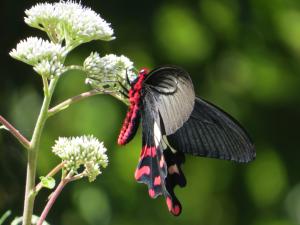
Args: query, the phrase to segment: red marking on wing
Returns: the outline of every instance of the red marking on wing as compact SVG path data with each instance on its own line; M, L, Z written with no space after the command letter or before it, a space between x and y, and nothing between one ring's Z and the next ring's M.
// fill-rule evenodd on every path
M169 211L173 210L172 209L172 204L173 206L172 201L170 197L166 197L166 201Z
M162 155L159 163L160 168L163 168L165 163L164 157Z
M155 177L154 181L154 185L157 186L157 185L161 185L161 178L162 177L158 176L156 177Z
M140 155L141 159L144 157L155 157L156 155L156 147L153 146L153 147L144 146L142 149L141 156Z
M177 205L175 205L172 210L172 213L176 216L180 214L181 212L181 208Z
M153 198L155 197L155 191L153 189L149 189L149 191L148 192L150 197Z
M150 167L148 166L144 166L140 168L138 168L135 172L135 179L138 180L144 175L149 175L150 173Z
M181 209L179 205L175 204L174 206L173 203L170 197L167 196L166 198L166 202L169 210L173 215L177 216L181 213Z
M129 100L130 104L129 109L127 113L121 130L118 139L118 144L123 145L129 142L134 135L137 129L138 124L139 120L140 119L139 114L141 99L141 91L143 87L143 82L149 72L147 69L142 69L139 73L138 79L137 81L129 91Z

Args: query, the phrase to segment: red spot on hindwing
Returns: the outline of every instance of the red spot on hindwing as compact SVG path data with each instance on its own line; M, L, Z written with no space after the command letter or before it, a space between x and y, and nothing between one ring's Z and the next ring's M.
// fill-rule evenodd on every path
M135 172L135 179L138 180L144 175L149 175L151 171L150 172L150 167L148 166L144 166L140 168L138 168Z
M172 204L173 206L172 201L170 197L166 197L166 201L169 211L173 210L172 209Z
M166 198L166 202L169 210L173 215L177 216L181 213L181 209L180 205L175 204L173 203L171 198L168 195Z
M156 155L156 147L152 146L153 147L149 147L145 145L142 150L140 158L141 156L141 158L146 157L155 157Z
M150 197L153 198L155 197L155 193L154 189L149 189L149 191L148 192Z
M155 177L154 181L154 185L157 186L157 185L161 185L161 178L162 177L158 176L156 177Z

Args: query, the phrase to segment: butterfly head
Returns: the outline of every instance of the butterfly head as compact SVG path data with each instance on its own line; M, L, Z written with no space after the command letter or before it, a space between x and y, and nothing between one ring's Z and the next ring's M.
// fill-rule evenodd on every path
M147 68L142 68L139 72L139 76L147 76L145 75L149 74L149 69Z

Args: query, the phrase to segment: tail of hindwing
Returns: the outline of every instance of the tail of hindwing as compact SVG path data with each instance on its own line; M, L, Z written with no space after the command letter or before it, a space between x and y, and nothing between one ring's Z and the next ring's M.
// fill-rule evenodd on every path
M181 205L174 192L175 185L176 186L184 187L186 184L186 180L184 175L181 169L181 166L184 162L184 155L180 152L176 152L171 148L166 140L160 138L160 141L158 142L153 141L154 144L150 145L145 144L150 142L144 142L138 165L135 174L135 178L138 182L147 184L149 194L151 198L155 198L160 195L164 195L169 210L172 214L178 216L181 212ZM147 139L149 140L149 136Z

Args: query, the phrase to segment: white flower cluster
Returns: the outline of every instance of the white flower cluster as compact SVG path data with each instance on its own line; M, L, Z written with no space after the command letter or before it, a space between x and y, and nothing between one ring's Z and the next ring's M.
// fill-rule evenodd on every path
M65 52L65 48L59 44L55 44L47 40L44 40L40 38L34 37L30 37L17 44L16 48L12 50L9 54L14 58L30 65L34 66L35 71L44 76L49 76L49 74L55 75L59 75L63 70L63 66L61 62L64 57Z
M46 59L60 58L64 55L65 48L58 44L55 44L46 40L41 39L43 38L34 37L30 37L26 39L17 44L17 47L14 49L9 53L12 57L31 65L34 65L41 61L41 60Z
M40 3L25 11L26 16L25 21L28 25L42 30L48 33L49 37L61 43L65 38L66 44L75 45L93 40L103 40L108 41L114 39L113 35L113 31L109 24L90 8L84 7L79 3L72 1L62 1L54 3Z
M95 180L97 176L101 173L100 166L104 168L108 165L108 158L106 154L107 149L104 147L103 143L91 135L88 136L74 137L69 138L61 137L56 141L54 146L52 147L52 151L57 155L64 161L66 170L76 173L78 169L82 166L84 167L84 171L81 173L87 176L90 182Z
M123 89L119 85L118 81L122 83L123 86L128 86L127 77L131 83L136 77L136 75L133 71L133 62L126 57L122 55L121 56L117 56L113 54L105 55L107 56L102 57L97 53L92 53L84 62L84 70L86 71L87 75L86 83L89 83L92 87L102 89L110 89L115 90L118 88Z

